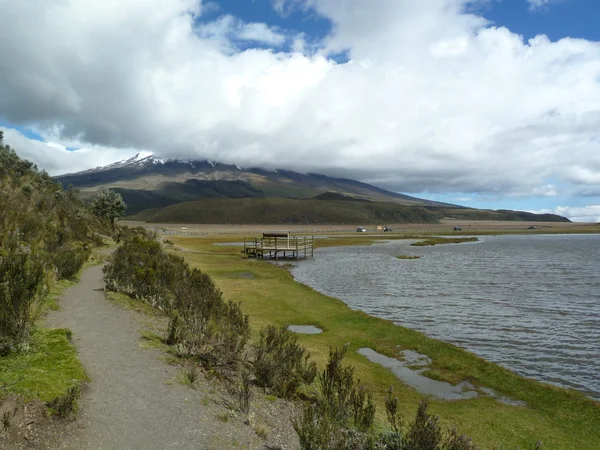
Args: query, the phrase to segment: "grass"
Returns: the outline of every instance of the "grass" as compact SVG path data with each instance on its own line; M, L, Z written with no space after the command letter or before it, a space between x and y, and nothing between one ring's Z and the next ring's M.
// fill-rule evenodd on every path
M421 258L421 256L417 255L399 255L395 258L402 260L413 260Z
M436 237L432 237L426 239L422 241L415 242L410 244L412 246L433 246L441 244L452 244L468 242L475 242L479 240L477 237L462 237L454 238Z
M71 332L66 329L54 329L34 328L29 351L20 352L0 359L0 397L10 394L20 395L26 401L37 399L47 402L67 394L70 389L89 379L88 378L79 360L75 349L70 341Z
M393 358L402 349L411 349L428 356L433 360L429 370L439 379L456 383L466 379L476 385L492 388L501 395L528 403L527 408L505 405L486 397L453 402L431 400L431 411L440 416L444 425L456 425L460 432L469 435L482 447L526 448L541 438L547 448L595 449L600 441L600 405L575 391L562 389L527 379L450 344L430 338L423 334L351 309L340 300L323 295L306 286L295 282L288 271L265 262L242 259L237 249L213 246L210 238L174 238L175 245L194 251L182 254L190 263L211 275L228 300L241 301L245 312L249 314L254 335L264 325L312 324L325 330L320 335L298 335L299 339L309 350L322 368L331 347L350 343L347 361L356 367L356 374L373 392L378 408L378 423L383 423L385 419L383 400L389 387L393 386L407 418L413 415L421 395L403 384L388 370L367 360L356 352L359 348L368 347ZM250 272L254 278L231 277L231 273ZM340 238L338 242L348 246L348 238Z
M64 290L78 283L81 270L101 263L106 257L94 251L91 257L76 276L69 280L61 280L54 283L48 295L36 312L35 316L37 324L33 327L29 349L0 359L0 399L9 394L21 396L25 401L36 399L46 402L67 398L83 382L89 380L79 360L75 349L71 342L71 331L67 329L52 329L44 328L42 319L50 311L55 311L59 309L59 299Z
M132 310L137 312L146 314L152 316L164 317L165 313L158 309L153 307L146 302L134 299L122 293L110 291L106 290L105 293L106 298L111 302L125 309Z

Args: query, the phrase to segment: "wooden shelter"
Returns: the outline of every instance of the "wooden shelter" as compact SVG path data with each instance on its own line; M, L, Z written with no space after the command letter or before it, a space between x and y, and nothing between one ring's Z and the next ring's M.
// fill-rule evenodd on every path
M289 232L275 232L263 233L261 237L244 238L244 248L243 253L252 258L279 259L304 259L314 256L314 236L293 236Z

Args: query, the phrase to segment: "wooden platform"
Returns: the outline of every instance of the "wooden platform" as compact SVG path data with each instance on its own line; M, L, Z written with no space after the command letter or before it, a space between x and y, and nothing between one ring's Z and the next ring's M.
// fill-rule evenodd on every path
M310 258L314 257L314 236L291 236L289 232L283 232L279 233L263 233L262 237L256 237L244 238L244 248L243 253L250 258L277 259L291 259L296 260Z

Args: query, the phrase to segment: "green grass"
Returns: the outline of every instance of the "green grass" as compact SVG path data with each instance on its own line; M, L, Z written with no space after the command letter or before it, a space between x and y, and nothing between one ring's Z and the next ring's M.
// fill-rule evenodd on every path
M468 242L475 242L479 240L477 237L465 237L451 238L437 237L433 237L420 241L409 244L412 246L433 246L443 244L452 244Z
M566 390L527 379L450 344L430 338L423 334L351 309L340 300L320 294L312 289L296 282L288 271L265 262L242 259L236 249L212 246L210 239L178 238L175 243L196 253L181 253L192 265L200 268L212 276L226 298L242 302L243 310L250 315L251 326L254 334L264 325L308 324L320 327L325 331L318 335L299 335L299 340L307 347L322 368L330 347L350 343L347 362L355 366L357 376L374 394L378 407L378 424L385 421L383 399L389 387L393 386L407 418L413 415L421 395L400 382L389 370L370 362L356 352L359 348L368 347L393 358L402 349L412 349L433 359L429 371L438 379L457 383L466 379L476 385L491 388L501 395L528 403L527 408L504 405L488 397L452 402L431 400L431 411L440 416L444 425L456 425L461 432L470 436L483 448L503 447L508 449L518 447L525 448L541 439L548 449L563 448L596 449L600 440L600 405L574 390ZM232 273L249 272L255 276L250 279L230 277ZM339 242L347 244L343 237Z
M144 313L151 316L157 316L164 317L165 313L158 309L153 307L146 302L134 299L125 294L106 290L105 295L106 299L117 305L123 307L124 309L135 310L133 311Z
M87 380L87 376L79 360L75 349L69 339L71 331L64 329L53 329L33 328L30 349L7 357L0 358L0 397L10 394L22 396L25 401L37 399L47 402L66 393L70 388Z
M416 255L399 255L395 257L401 260L413 260L418 259L422 256Z
M94 251L92 255L77 275L69 280L60 280L54 283L48 295L38 308L34 315L37 325L33 327L29 349L0 359L0 398L10 394L19 395L26 401L37 399L47 402L60 396L64 396L74 386L89 380L78 358L76 350L70 341L71 331L67 329L50 329L43 327L43 317L50 311L55 311L60 308L59 299L64 290L78 283L81 271L89 267L102 263L105 257Z

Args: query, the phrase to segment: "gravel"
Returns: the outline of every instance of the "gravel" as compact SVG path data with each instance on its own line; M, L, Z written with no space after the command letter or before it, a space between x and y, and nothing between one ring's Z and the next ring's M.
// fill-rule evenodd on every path
M125 309L106 300L103 292L102 267L96 266L84 271L78 284L65 291L60 302L60 310L49 314L47 326L70 328L73 333L73 342L91 381L84 387L77 419L69 423L53 421L52 430L39 433L40 438L14 444L14 448L115 449L227 449L231 448L254 449L270 448L299 449L298 439L289 421L295 410L294 404L282 400L270 401L260 391L256 391L250 417L231 411L223 383L201 376L192 387L177 382L182 368L165 362L165 353L157 349L140 348L141 332L152 319L142 313ZM260 428L265 438L259 437L254 430Z

